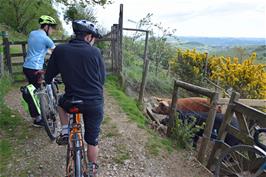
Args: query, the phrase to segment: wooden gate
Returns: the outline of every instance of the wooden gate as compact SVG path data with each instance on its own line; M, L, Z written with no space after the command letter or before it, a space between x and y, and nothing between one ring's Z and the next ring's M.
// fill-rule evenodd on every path
M239 93L235 92L234 91L230 99L229 104L226 111L225 116L218 133L217 141L216 141L211 153L207 166L209 169L213 169L213 168L220 153L230 146L224 142L225 138L227 134L230 134L237 138L241 143L241 144L254 145L253 132L253 128L255 125L261 127L266 127L266 113L258 110L239 102ZM239 127L238 128L234 127L230 124L234 115L235 115L236 118L239 125Z

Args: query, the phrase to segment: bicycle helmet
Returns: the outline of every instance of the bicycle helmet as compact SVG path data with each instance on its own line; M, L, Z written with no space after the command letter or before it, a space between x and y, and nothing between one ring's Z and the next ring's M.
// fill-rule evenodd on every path
M75 34L80 34L87 33L92 34L93 37L98 38L102 38L102 36L99 32L98 30L93 23L87 20L76 20L72 22L72 27Z
M44 24L53 26L57 25L57 23L55 19L51 17L46 15L42 15L39 19L39 24L42 25L46 25Z

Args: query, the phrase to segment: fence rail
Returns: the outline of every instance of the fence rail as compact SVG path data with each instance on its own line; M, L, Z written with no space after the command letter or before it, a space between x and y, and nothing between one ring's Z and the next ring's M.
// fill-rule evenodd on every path
M20 65L22 69L22 66L25 60L27 54L26 46L27 48L27 41L11 41L10 42L9 37L7 32L3 31L2 34L3 44L3 58L1 55L1 60L7 67L8 71L13 77L15 81L20 81L25 80L23 76L23 80L16 79L16 76L21 75L22 75L22 70L20 71L14 70L14 68L18 68ZM100 39L96 40L95 44L103 42L110 42L110 48L105 49L109 51L105 52L109 55L104 58L106 60L111 60L111 62L110 62L106 61L107 69L107 70L112 72L115 73L122 73L122 56L121 52L122 50L121 35L118 35L121 33L122 29L122 25L120 25L114 24L111 29L111 32L104 36ZM21 50L21 52L11 53L11 48L14 46L19 46ZM64 39L60 40L54 40L54 42L57 46L59 44L68 42L70 40ZM0 73L4 70L1 68ZM111 67L107 64L111 63ZM3 64L2 66L0 62L0 66L3 67Z

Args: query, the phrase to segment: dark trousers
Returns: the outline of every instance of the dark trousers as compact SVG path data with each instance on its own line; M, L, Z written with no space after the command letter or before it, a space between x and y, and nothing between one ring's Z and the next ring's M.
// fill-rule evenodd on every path
M37 70L26 68L23 67L23 72L25 75L28 81L28 83L34 85L34 86L36 89L40 87L40 84L38 83L39 77L36 73L38 70ZM29 94L26 94L28 95L23 94L23 97L26 102L27 102L29 111L31 116L35 118L35 117L39 116L39 114L37 110L33 100Z

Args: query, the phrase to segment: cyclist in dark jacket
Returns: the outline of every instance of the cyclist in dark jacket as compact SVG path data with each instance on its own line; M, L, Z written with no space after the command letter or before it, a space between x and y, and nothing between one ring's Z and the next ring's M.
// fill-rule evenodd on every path
M89 161L96 167L96 163L98 152L98 138L100 130L100 126L103 119L103 105L104 101L103 94L103 87L105 79L105 69L103 60L99 49L93 46L95 39L101 37L93 23L85 20L75 20L72 24L76 37L67 44L58 45L53 52L49 61L45 77L46 83L50 83L55 76L60 73L65 86L65 94L59 101L59 114L62 126L62 130L61 133L57 139L57 144L62 145L68 143L68 119L65 106L66 100L83 100L83 104L79 110L83 113L83 117L85 128L85 133L84 138L88 145L88 153L87 153Z

